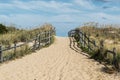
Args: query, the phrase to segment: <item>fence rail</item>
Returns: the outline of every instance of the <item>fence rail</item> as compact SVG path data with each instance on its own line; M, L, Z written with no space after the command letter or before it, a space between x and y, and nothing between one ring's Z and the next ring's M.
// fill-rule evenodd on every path
M120 71L120 64L118 60L117 59L117 55L116 50L114 47L113 50L108 50L104 48L104 42L102 41L101 40L99 45L97 45L95 40L91 40L88 34L87 36L86 33L85 34L82 30L76 29L74 30L72 30L68 32L68 36L74 38L79 46L83 49L88 50L86 52L95 54L91 56L93 58L100 61L101 62L102 61L106 62L106 61L110 63L111 62L107 60L109 60L107 55L112 54L113 59L112 60L111 64L115 67L117 71Z
M53 36L55 35L55 28L52 29L48 31L42 32L40 32L32 39L20 44L15 42L14 43L12 46L13 47L3 48L1 44L0 46L0 61L1 63L8 60L12 59L15 55L16 53L17 55L16 50L16 49L21 47L27 45L31 48L28 48L33 51L34 51L43 47L52 43ZM9 52L7 51L13 51L13 54L6 56L4 56L5 52ZM33 43L31 45L28 43Z

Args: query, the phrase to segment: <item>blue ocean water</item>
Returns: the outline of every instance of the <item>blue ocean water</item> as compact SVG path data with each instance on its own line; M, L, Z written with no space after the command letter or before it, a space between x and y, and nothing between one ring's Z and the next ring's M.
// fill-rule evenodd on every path
M80 27L81 24L80 23L66 22L62 23L64 22L55 22L57 23L52 23L52 24L56 29L56 35L59 36L65 37L68 36L68 32L72 29L74 29L78 27Z

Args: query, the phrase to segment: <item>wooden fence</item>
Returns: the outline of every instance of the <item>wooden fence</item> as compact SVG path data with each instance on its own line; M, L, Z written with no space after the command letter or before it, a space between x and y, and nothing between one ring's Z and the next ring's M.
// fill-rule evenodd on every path
M113 50L108 50L104 48L104 42L102 41L98 42L101 44L97 45L95 40L91 40L88 34L87 36L86 33L82 32L82 30L76 29L74 30L72 30L68 32L68 36L74 38L75 39L77 43L80 47L81 48L87 52L91 54L95 54L91 56L93 58L101 62L102 61L107 62L105 63L111 64L115 67L117 71L120 71L120 64L117 58L117 55L116 50L114 47ZM108 56L110 53L112 56L112 60L111 62Z
M15 57L18 53L17 54L17 49L27 45L30 47L26 49L28 49L32 51L34 51L38 49L40 49L45 46L49 45L53 42L53 38L55 34L55 28L52 29L48 31L40 32L33 38L35 39L32 39L23 43L19 43L13 42L15 43L11 46L13 47L3 48L1 44L0 46L0 61L1 63L5 61L7 61L13 59L13 57ZM3 55L7 52L12 52L14 53L6 56Z

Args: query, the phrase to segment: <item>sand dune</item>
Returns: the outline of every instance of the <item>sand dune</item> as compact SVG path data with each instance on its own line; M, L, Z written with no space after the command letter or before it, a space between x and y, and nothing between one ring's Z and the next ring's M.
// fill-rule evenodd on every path
M0 80L120 80L119 74L109 74L105 73L101 70L104 66L93 60L81 54L76 52L69 47L69 39L66 37L56 37L55 43L50 46L50 47L42 49L24 57L20 59L17 59L13 61L7 62L9 63L4 63L1 65L0 66Z

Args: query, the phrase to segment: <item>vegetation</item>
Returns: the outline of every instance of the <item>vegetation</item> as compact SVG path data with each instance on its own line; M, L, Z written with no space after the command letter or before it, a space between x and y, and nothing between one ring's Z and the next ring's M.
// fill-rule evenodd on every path
M45 24L35 29L29 30L18 29L14 27L9 27L3 26L5 27L5 31L2 32L8 31L7 32L3 34L4 33L0 34L0 41L1 45L3 45L7 47L8 46L14 43L15 42L23 42L33 39L38 33L50 30L54 27L50 24Z
M98 23L90 22L92 23L87 23L83 26L78 29L80 29L85 33L90 36L90 38L96 41L97 43L95 44L99 45L99 43L102 39L104 42L104 44L105 48L111 50L115 47L117 49L117 53L120 53L120 27L116 27L115 25L98 25Z
M2 46L2 49L8 49L12 46L14 46L14 43L18 44L20 43L21 45L21 42L25 44L24 45L20 47L14 48L6 51L2 51L5 53L1 53L4 55L2 55L3 61L9 60L22 57L23 56L27 54L30 54L31 52L36 50L36 46L35 48L36 45L33 43L32 42L33 45L25 43L26 42L32 41L36 39L33 38L39 38L38 36L39 34L40 38L43 38L40 42L45 43L47 41L45 40L49 41L47 40L49 39L43 39L50 36L49 35L48 33L44 33L44 32L48 32L52 30L53 30L53 26L50 24L45 24L40 27L34 29L28 30L18 29L14 27L8 27L4 25L4 27L6 31L5 33L1 33L0 36L0 42ZM52 40L50 40L50 44L48 43L43 46L43 47L47 47L48 46L54 42L54 36L51 37L53 38L49 38ZM54 35L56 34L52 32L51 35ZM3 32L5 31L1 28L3 31ZM33 46L33 48L30 47ZM37 41L39 42L38 40Z
M25 55L29 54L33 51L31 51L29 46L27 45L23 45L25 46L22 46L18 48L16 48L16 51L12 50L5 51L3 55L3 59L5 59L2 61L10 60L18 58L20 58Z
M83 26L79 28L76 28L75 30L74 37L76 40L76 41L81 49L85 52L86 52L92 57L90 58L94 58L94 59L99 61L100 62L106 62L104 63L111 65L109 64L114 65L113 68L115 68L118 72L120 69L120 29L119 27L115 27L111 25L107 25L100 27L99 28L97 23L93 23L91 24L88 23ZM82 31L82 33L80 34L79 33L79 31ZM80 35L84 35L82 37ZM87 38L84 36L88 36ZM80 37L82 38L78 38ZM81 40L82 39L82 42Z
M0 25L0 34L3 34L8 32L8 31L5 25L1 24Z

